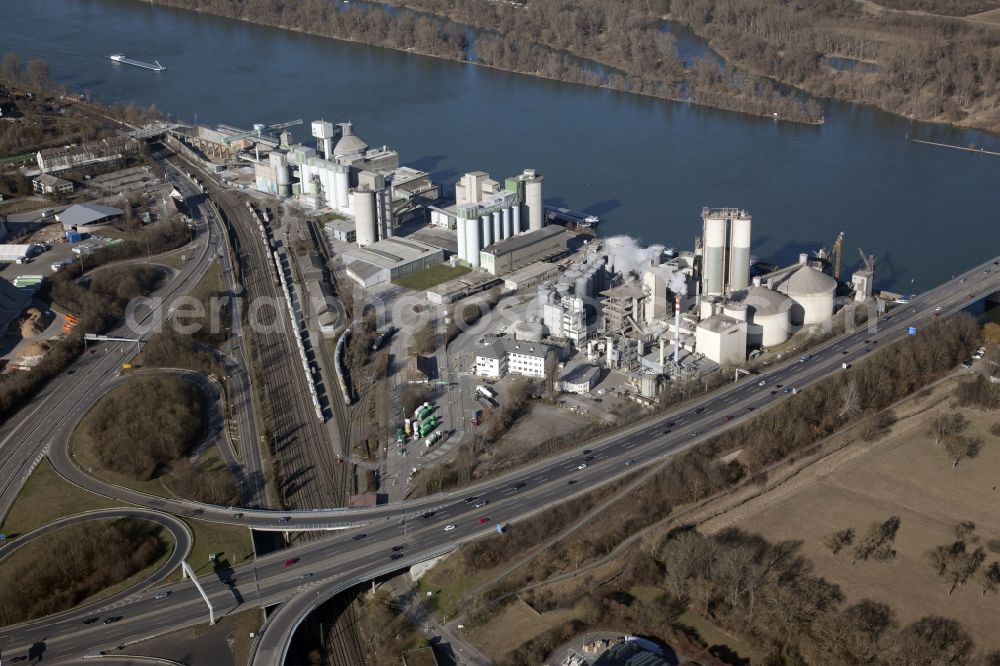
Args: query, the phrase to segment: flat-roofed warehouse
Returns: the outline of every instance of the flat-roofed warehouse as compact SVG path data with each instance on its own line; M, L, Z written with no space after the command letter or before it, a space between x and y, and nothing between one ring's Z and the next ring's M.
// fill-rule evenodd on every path
M530 263L555 256L565 251L567 242L565 229L556 225L550 225L533 232L516 235L488 246L480 251L480 265L494 275L504 275Z
M390 237L360 248L353 248L343 253L348 275L364 287L370 287L414 273L443 262L444 258L443 250L410 238Z

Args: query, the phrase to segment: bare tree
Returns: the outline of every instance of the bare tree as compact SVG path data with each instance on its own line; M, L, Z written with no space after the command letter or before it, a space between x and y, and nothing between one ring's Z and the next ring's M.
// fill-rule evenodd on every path
M855 533L853 528L847 528L845 529L836 531L828 535L824 539L824 545L829 549L832 554L836 555L844 548L852 544L854 539Z
M853 556L852 565L858 560L866 560L873 559L877 561L883 561L894 559L896 553L892 546L900 525L900 518L893 516L881 523L877 522L872 523L864 538L856 544L852 552Z
M959 435L955 434L945 438L943 444L945 452L953 460L953 468L957 467L960 461L967 458L973 458L977 456L982 446L983 442L981 437L975 436Z
M929 433L935 436L935 444L940 444L942 439L948 436L962 433L968 425L968 419L958 411L939 415L931 419L928 424L928 429Z

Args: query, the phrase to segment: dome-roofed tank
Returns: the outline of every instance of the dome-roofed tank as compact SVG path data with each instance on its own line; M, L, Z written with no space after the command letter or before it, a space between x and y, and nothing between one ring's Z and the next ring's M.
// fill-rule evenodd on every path
M834 308L834 297L838 282L831 277L809 266L804 266L793 273L787 282L787 295L795 301L798 306L792 310L792 324L797 325L806 325L825 322L832 316Z
M762 286L750 286L744 301L747 306L750 318L755 327L759 327L761 339L758 343L765 347L770 347L782 344L789 338L790 330L791 313L794 304L787 296ZM752 332L748 330L748 335L752 336Z
M542 322L532 321L521 321L515 324L513 331L515 338L520 341L531 342L541 342L543 336L544 328Z
M335 146L333 151L334 157L351 156L360 156L367 150L368 144L360 137L354 133L352 122L339 123L342 132L342 136Z

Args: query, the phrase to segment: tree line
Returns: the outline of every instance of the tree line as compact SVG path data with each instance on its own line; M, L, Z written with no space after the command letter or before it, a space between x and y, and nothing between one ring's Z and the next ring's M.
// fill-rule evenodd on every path
M153 563L166 552L167 546L161 535L162 527L142 520L120 519L112 522L94 521L65 527L45 537L43 541L24 547L31 549L31 558L19 558L15 563L6 566L0 592L0 624L9 625L48 615L71 608L87 598L125 579Z

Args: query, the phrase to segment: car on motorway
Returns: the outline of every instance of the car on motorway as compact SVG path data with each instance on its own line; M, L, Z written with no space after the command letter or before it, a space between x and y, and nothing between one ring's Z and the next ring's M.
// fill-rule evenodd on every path
M522 482L511 485L508 488L509 491L517 491L525 487L526 483Z
M488 521L489 520L485 517L480 517L478 520L479 525L485 525Z
M693 410L694 415L695 414L699 414L705 411L705 408L703 407L699 407Z
M624 462L626 467L631 466L635 463L635 460L633 459L629 459Z
M844 349L846 350L841 350L841 354L844 355L846 355L850 353L850 350L848 350Z
M393 553L389 556L391 560L398 560L404 557L405 556L401 553Z
M108 625L115 623L121 620L123 616L112 616L104 620L103 624Z
M758 386L762 387L766 385L766 383L767 383L765 379L761 379L758 383Z
M578 470L582 470L588 467L587 463L581 463L575 468Z
M890 321L894 318L893 317L892 315L888 315L883 318L884 321Z
M307 573L303 573L298 576L298 579L303 580L313 577L313 573L309 572L305 572Z
M864 353L869 353L872 349L872 347L870 346L868 346L863 349Z
M934 312L934 316L940 316L941 310L942 312L942 307L940 306L936 306Z
M667 435L665 434L670 434L672 433L672 429L668 428L664 430L663 429L662 434Z
M469 497L464 500L466 503L470 503L474 502L479 498L476 496L473 496Z
M567 485L573 485L577 483L579 481L576 479L570 479L567 481Z
M154 598L155 600L159 600L167 598L170 594L170 591L164 591L155 595Z
M724 417L724 421L727 422L732 420L736 417L733 415L727 415Z
M400 545L393 546L392 549L393 552L397 552L402 551L405 547L406 546L400 544Z
M590 449L584 449L582 452L583 455L588 455L592 453L593 451Z
M676 427L676 422L672 421L671 421L666 424L668 426L666 427L673 428L675 425Z
M291 518L289 517L291 516L284 516L280 518L278 522L283 523L289 522Z
M592 455L587 455L589 456L584 456L583 461L584 462L588 462L588 463L594 460L594 456Z
M753 411L755 410L755 406L752 405L747 407L747 411Z
M964 283L966 282L966 278L964 277L960 279L960 283Z
M453 530L457 527L453 524L449 524L444 527L444 531L448 532Z
M474 508L481 508L487 505L489 501L484 499L479 501L474 504L473 505Z
M99 619L99 617L97 616L91 616L93 617L89 617L82 620L82 623L88 625L96 623Z
M809 361L812 357L812 355L804 355L800 357L800 362L805 362Z
M283 568L288 568L292 566L298 562L299 558L295 557L294 558L290 558L286 560L282 563Z
M698 431L691 433L690 437L693 438L697 437L703 434L703 432L701 431Z
M356 541L359 541L365 538L368 535L365 533L360 533L353 536L352 539Z
M241 519L244 515L244 513L240 512L238 512L233 515L234 520L235 519Z

